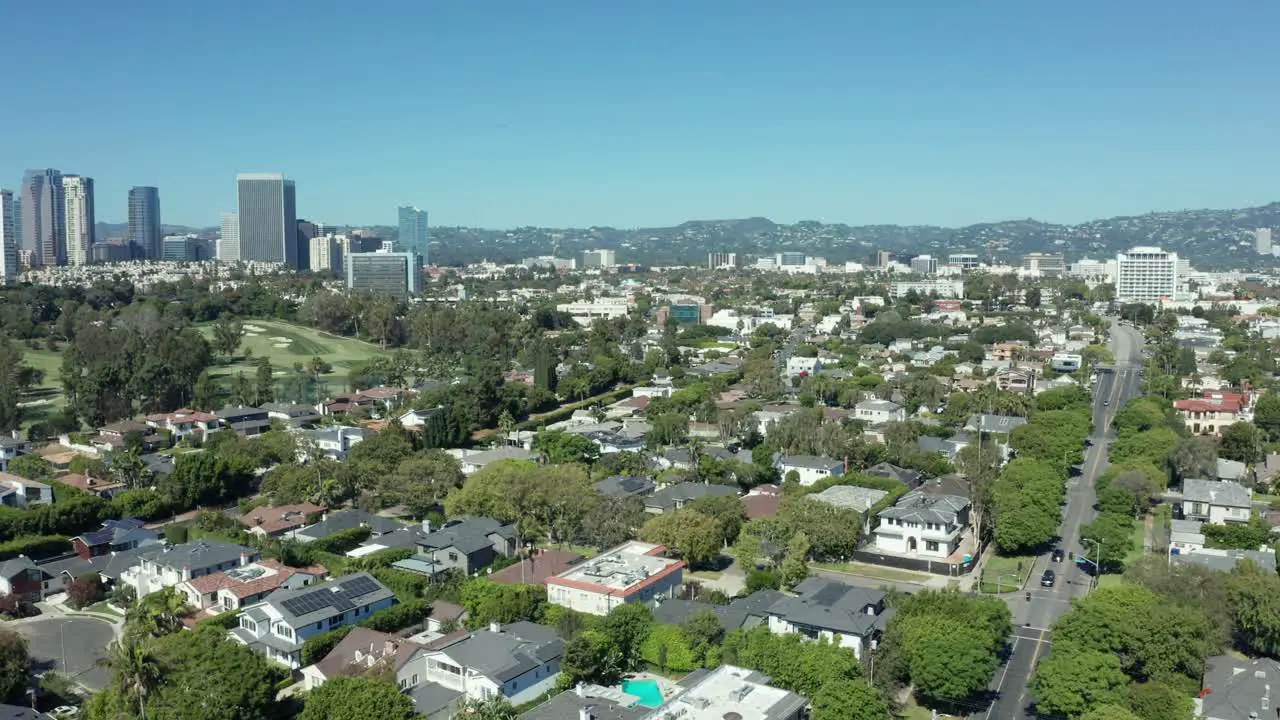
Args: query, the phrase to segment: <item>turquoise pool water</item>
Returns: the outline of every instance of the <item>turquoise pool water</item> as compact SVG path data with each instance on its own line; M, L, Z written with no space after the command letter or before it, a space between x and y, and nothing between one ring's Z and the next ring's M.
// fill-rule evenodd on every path
M664 699L657 681L647 679L640 680L627 680L622 682L622 690L626 693L639 697L639 705L649 708L656 708L662 706Z

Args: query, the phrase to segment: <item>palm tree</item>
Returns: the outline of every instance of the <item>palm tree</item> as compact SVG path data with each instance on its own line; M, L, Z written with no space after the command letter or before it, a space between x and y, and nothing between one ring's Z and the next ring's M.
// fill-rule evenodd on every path
M146 719L146 701L150 693L161 682L161 669L155 656L146 646L139 642L127 642L113 641L108 650L108 656L100 662L114 671L127 697L138 701L139 718Z

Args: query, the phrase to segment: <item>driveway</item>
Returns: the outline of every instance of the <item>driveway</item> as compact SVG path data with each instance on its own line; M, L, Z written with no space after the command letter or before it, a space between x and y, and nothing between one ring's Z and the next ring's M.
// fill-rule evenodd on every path
M105 687L110 678L110 671L98 665L99 659L106 657L108 647L114 639L113 627L105 621L83 617L68 617L27 620L8 624L27 639L34 669L37 673L49 671L64 673L91 690L97 691Z

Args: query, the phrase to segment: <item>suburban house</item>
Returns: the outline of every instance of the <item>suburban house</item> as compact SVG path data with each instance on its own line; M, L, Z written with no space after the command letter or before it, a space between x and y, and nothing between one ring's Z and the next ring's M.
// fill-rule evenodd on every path
M216 415L186 408L182 408L169 413L161 413L146 416L146 426L170 434L175 441L180 441L193 435L203 441L212 432L220 427L220 421Z
M498 557L512 557L517 551L514 525L505 525L488 517L474 517L450 522L438 530L431 531L429 522L424 521L423 529L427 532L417 539L417 551L414 556L394 563L394 567L411 572L432 576L448 570L456 570L469 575L491 565Z
M1169 554L1175 555L1193 552L1204 549L1206 540L1203 534L1203 523L1199 521L1181 519L1171 519L1170 524L1170 533Z
M533 555L488 576L490 581L498 583L511 584L545 585L548 578L563 573L582 560L583 556L575 552L550 549L539 549Z
M779 455L775 460L774 465L784 481L793 470L797 474L799 485L807 487L827 478L842 476L844 472L844 462L823 456L810 456L806 455L784 456Z
M7 472L0 472L0 503L8 507L21 508L26 508L38 505L52 504L54 500L53 490L50 485L21 477Z
M89 574L96 574L108 588L118 585L124 573L140 564L142 556L153 551L159 544L153 543L140 545L131 549L115 551L86 558L73 554L50 560L40 564L40 568L49 575L49 587L45 594L60 592L74 579Z
M1250 659L1219 655L1208 659L1203 678L1203 689L1195 698L1195 717L1204 720L1236 720L1242 718L1256 718L1263 720L1276 717L1276 705L1272 695L1273 685L1280 689L1280 661L1269 658Z
M31 452L31 441L16 437L18 431L14 431L12 435L8 436L0 436L0 471L7 471L9 462L17 457Z
M808 699L793 692L770 686L771 678L756 671L731 665L722 665L712 670L698 669L683 678L677 684L683 689L649 718L687 718L691 720L730 718L760 718L764 720L802 720L807 717Z
M884 595L882 591L840 583L811 576L794 587L795 597L787 596L776 601L767 611L769 630L775 634L797 633L813 640L823 639L850 649L860 658L867 649L874 650L878 639L894 613L884 606Z
M299 588L316 583L322 579L325 573L323 567L303 570L288 567L270 559L261 560L185 581L177 586L178 591L185 595L189 606L198 610L207 610L211 614L240 609L258 602L277 590Z
M775 517L780 510L783 497L781 489L777 484L766 483L752 488L741 499L744 511L748 520Z
M503 446L483 451L473 451L461 450L459 459L462 467L463 475L469 475L492 463L505 460L536 461L541 455L526 449L508 446Z
M866 400L855 404L855 419L862 421L871 426L880 425L891 422L901 422L906 420L905 408L901 405L887 400Z
M50 586L51 575L25 556L20 555L0 563L0 596L16 596L27 602L40 602L47 594L58 591Z
M259 408L248 406L227 406L215 413L222 426L230 428L239 434L247 436L257 435L270 429L270 419L267 411Z
M139 563L124 571L119 580L133 587L139 598L202 576L245 565L259 559L259 553L252 548L219 541L203 539L172 546L165 545L146 550L138 556Z
M395 605L397 601L393 592L366 572L360 572L334 579L327 582L296 589L285 589L274 592L263 601L245 608L240 615L239 626L228 632L230 637L271 660L292 669L300 668L302 645L307 639L342 626L361 622L378 611Z
M287 536L302 542L308 542L329 537L339 532L365 526L370 529L372 538L404 528L403 524L392 519L374 515L363 510L353 508L322 514L319 522L294 530L285 532Z
M145 528L143 521L135 518L123 518L118 520L109 519L103 522L99 530L72 538L72 547L75 554L81 558L86 559L143 546L161 543L160 535L156 531Z
M550 577L546 581L549 602L580 612L596 615L606 615L614 608L628 602L649 602L674 597L682 585L685 562L662 557L664 546L636 541L629 541L589 560L579 563L563 573Z
M745 597L736 598L727 605L715 605L699 601L672 599L660 601L653 609L654 620L660 623L674 625L683 625L695 615L709 611L715 614L720 621L721 627L727 632L740 629L752 629L768 622L768 609L779 600L788 596L779 591L768 589L760 589Z
M283 535L306 525L309 518L321 515L324 511L323 507L308 502L303 503L270 507L258 507L240 516L238 520L249 533L261 536L271 537Z
M649 497L644 499L645 511L652 514L659 514L680 509L699 498L717 496L738 496L738 491L733 487L716 484L687 482L669 486L657 491Z
M998 390L1016 393L1035 393L1037 373L1034 369L1012 367L997 371L994 377L994 382Z
M268 420L277 420L292 428L308 427L319 421L321 417L313 406L299 403L266 403L259 408L267 413Z
M160 446L161 438L155 433L154 429L144 424L132 421L122 420L99 428L97 435L90 440L90 444L100 452L107 452L121 450L128 446L130 438L136 438L140 444L142 452L149 452Z
M969 501L967 497L948 495L932 495L916 490L901 497L898 502L878 514L879 523L875 530L875 549L893 553L917 555L923 557L945 559L958 549L960 540L969 521Z
M656 483L654 478L649 476L629 476L618 475L608 477L595 483L594 488L603 495L612 497L645 496L652 494L656 489Z
M436 699L453 692L456 699L481 700L502 696L515 705L529 702L553 689L558 678L565 643L554 628L523 621L506 625L492 624L486 629L448 635L417 650L397 673L397 680L402 690L415 697L415 710L420 714L439 712L440 708L423 707L424 703L417 702L417 696L425 692Z
M308 462L308 444L313 444L317 453L332 460L344 461L352 448L369 437L373 431L364 428L341 426L318 429L297 431L302 440L296 452L299 462Z
M1008 434L1018 427L1026 424L1027 420L1023 417L982 414L970 417L963 429L969 432L979 432L985 434L995 433L1000 434Z
M915 444L919 450L926 452L936 452L941 454L949 460L954 460L960 451L970 444L970 438L966 433L960 432L948 438L944 438L927 435L920 435Z
M426 408L422 409L411 409L401 414L398 418L400 425L406 429L423 427L435 416L443 412L443 408Z
M1183 518L1214 524L1243 523L1250 521L1252 505L1252 493L1247 487L1235 482L1188 478L1183 481L1182 498L1180 505Z
M422 646L399 637L367 628L357 626L352 629L325 657L315 664L302 668L303 686L305 690L313 690L327 681L339 677L363 674L382 662L389 663L392 670L397 673L404 665Z
M77 473L71 473L58 478L59 482L104 499L110 499L115 493L128 488L126 483L114 480L109 477L99 478Z
M862 474L897 480L911 490L920 485L924 474L919 471L902 467L886 462L881 462L865 470Z
M802 377L815 375L820 372L823 366L822 362L817 357L805 357L793 355L787 359L785 370L785 375L790 378ZM725 371L732 371L732 367Z
M1178 400L1174 402L1174 408L1188 429L1195 435L1219 437L1224 428L1242 420L1241 413L1246 404L1246 396L1217 393L1206 393L1207 397Z

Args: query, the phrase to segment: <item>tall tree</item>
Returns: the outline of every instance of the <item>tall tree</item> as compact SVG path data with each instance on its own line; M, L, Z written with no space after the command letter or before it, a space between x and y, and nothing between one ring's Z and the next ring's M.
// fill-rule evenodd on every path
M1055 644L1053 652L1038 665L1035 677L1035 691L1038 711L1043 714L1076 717L1097 706L1108 704L1122 704L1128 680L1121 668L1120 660L1112 654L1067 645Z
M213 326L213 345L222 355L233 356L239 348L245 333L245 329L240 321L228 316L223 316Z
M113 671L117 683L126 700L137 704L139 717L143 720L147 717L146 709L148 698L162 680L162 670L152 651L139 641L114 641L109 648L105 665Z
M24 692L28 686L31 664L26 639L13 629L2 629L0 633L0 698L7 702L21 702Z

